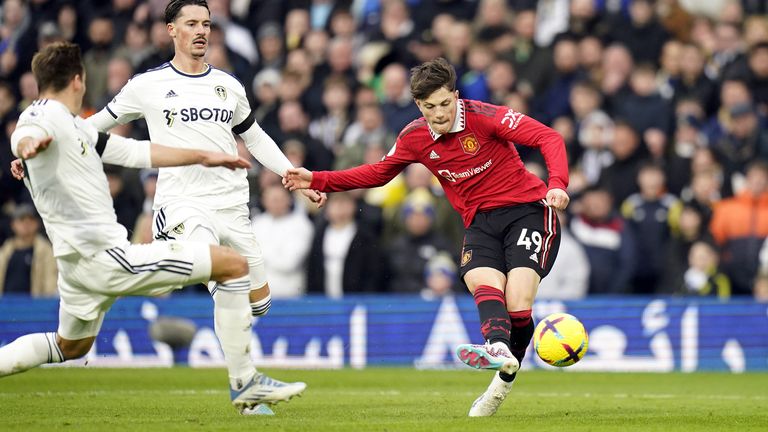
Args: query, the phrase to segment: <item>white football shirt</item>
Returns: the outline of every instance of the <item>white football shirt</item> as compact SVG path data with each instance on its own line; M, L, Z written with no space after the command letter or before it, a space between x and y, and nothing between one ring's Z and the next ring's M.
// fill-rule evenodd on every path
M110 129L117 123L124 124L136 119L145 117L152 142L168 146L223 152L232 155L238 154L232 128L243 123L251 111L243 85L234 77L227 73L209 66L206 72L196 75L184 74L168 62L160 66L133 77L104 109L88 119L98 130L105 131ZM160 168L154 206L154 210L177 201L191 201L213 208L224 208L248 202L249 196L247 174L244 169L230 170L226 168L205 168L201 164L181 167Z
M24 163L26 183L52 243L55 257L77 253L84 256L90 256L98 252L127 243L127 230L118 223L102 162L124 164L127 154L140 155L138 166L150 165L149 141L126 140L120 137L101 134L83 119L72 114L66 106L54 100L41 99L33 102L20 116L11 140L12 151L16 156L18 142L26 137L39 138L49 136L54 137L48 148Z

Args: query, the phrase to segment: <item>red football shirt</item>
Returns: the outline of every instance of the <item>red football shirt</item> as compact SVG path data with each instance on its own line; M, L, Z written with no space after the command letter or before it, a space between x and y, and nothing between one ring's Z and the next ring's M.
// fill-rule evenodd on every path
M457 117L449 133L440 135L433 132L423 117L412 122L404 128L388 155L379 162L339 171L314 171L311 188L326 192L377 187L387 183L411 163L422 163L438 178L450 203L462 216L465 227L469 226L477 212L524 203L535 202L545 198L548 188L539 178L526 170L512 142L539 148L544 157L549 175L549 189L558 188L565 190L568 184L568 168L564 142L558 133L535 120L509 108L476 101L460 99L457 104Z

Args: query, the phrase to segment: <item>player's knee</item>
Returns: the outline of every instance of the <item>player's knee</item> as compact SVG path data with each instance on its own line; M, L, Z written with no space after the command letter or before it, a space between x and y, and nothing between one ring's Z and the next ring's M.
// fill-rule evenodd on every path
M69 340L61 338L58 339L58 345L65 360L77 359L86 355L90 350L96 337L90 337L85 339L73 340Z
M211 279L220 282L242 277L248 274L248 264L246 258L242 256L230 248L219 246L211 246Z

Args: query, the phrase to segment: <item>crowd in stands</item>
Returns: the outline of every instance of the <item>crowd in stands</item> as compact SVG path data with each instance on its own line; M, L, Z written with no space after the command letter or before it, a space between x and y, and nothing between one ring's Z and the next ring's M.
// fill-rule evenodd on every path
M441 55L457 68L459 96L508 106L554 128L565 138L569 157L571 206L560 216L564 226L561 250L551 275L541 285L540 298L576 299L595 294L677 295L768 298L768 0L207 0L213 16L207 62L236 76L244 85L259 123L295 164L313 170L341 169L377 161L387 153L401 129L420 115L409 93L409 68ZM429 299L463 291L456 275L463 234L460 218L449 206L437 181L424 167L416 164L383 188L334 194L321 212L282 188L279 176L256 164L250 173L252 219L263 248L273 297L293 297L314 293L337 297L353 293L417 293ZM84 117L102 108L132 76L170 60L174 51L162 15L166 0L2 0L0 15L0 183L0 294L23 291L36 296L53 295L50 252L28 203L32 202L22 183L11 179L9 138L18 114L38 96L29 61L39 47L61 39L81 45L88 77ZM157 172L106 168L119 223L129 228L135 242L151 241L152 198ZM517 146L529 169L546 179L546 168L538 151ZM137 121L115 132L147 140L146 128Z

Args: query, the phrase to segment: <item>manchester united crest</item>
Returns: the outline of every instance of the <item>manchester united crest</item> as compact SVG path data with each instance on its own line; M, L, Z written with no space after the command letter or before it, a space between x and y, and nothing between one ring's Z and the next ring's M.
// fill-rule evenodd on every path
M474 134L470 134L459 138L463 151L467 154L474 155L478 152L479 148L479 143Z
M464 250L462 254L460 266L463 267L465 266L471 261L472 257L472 250Z

